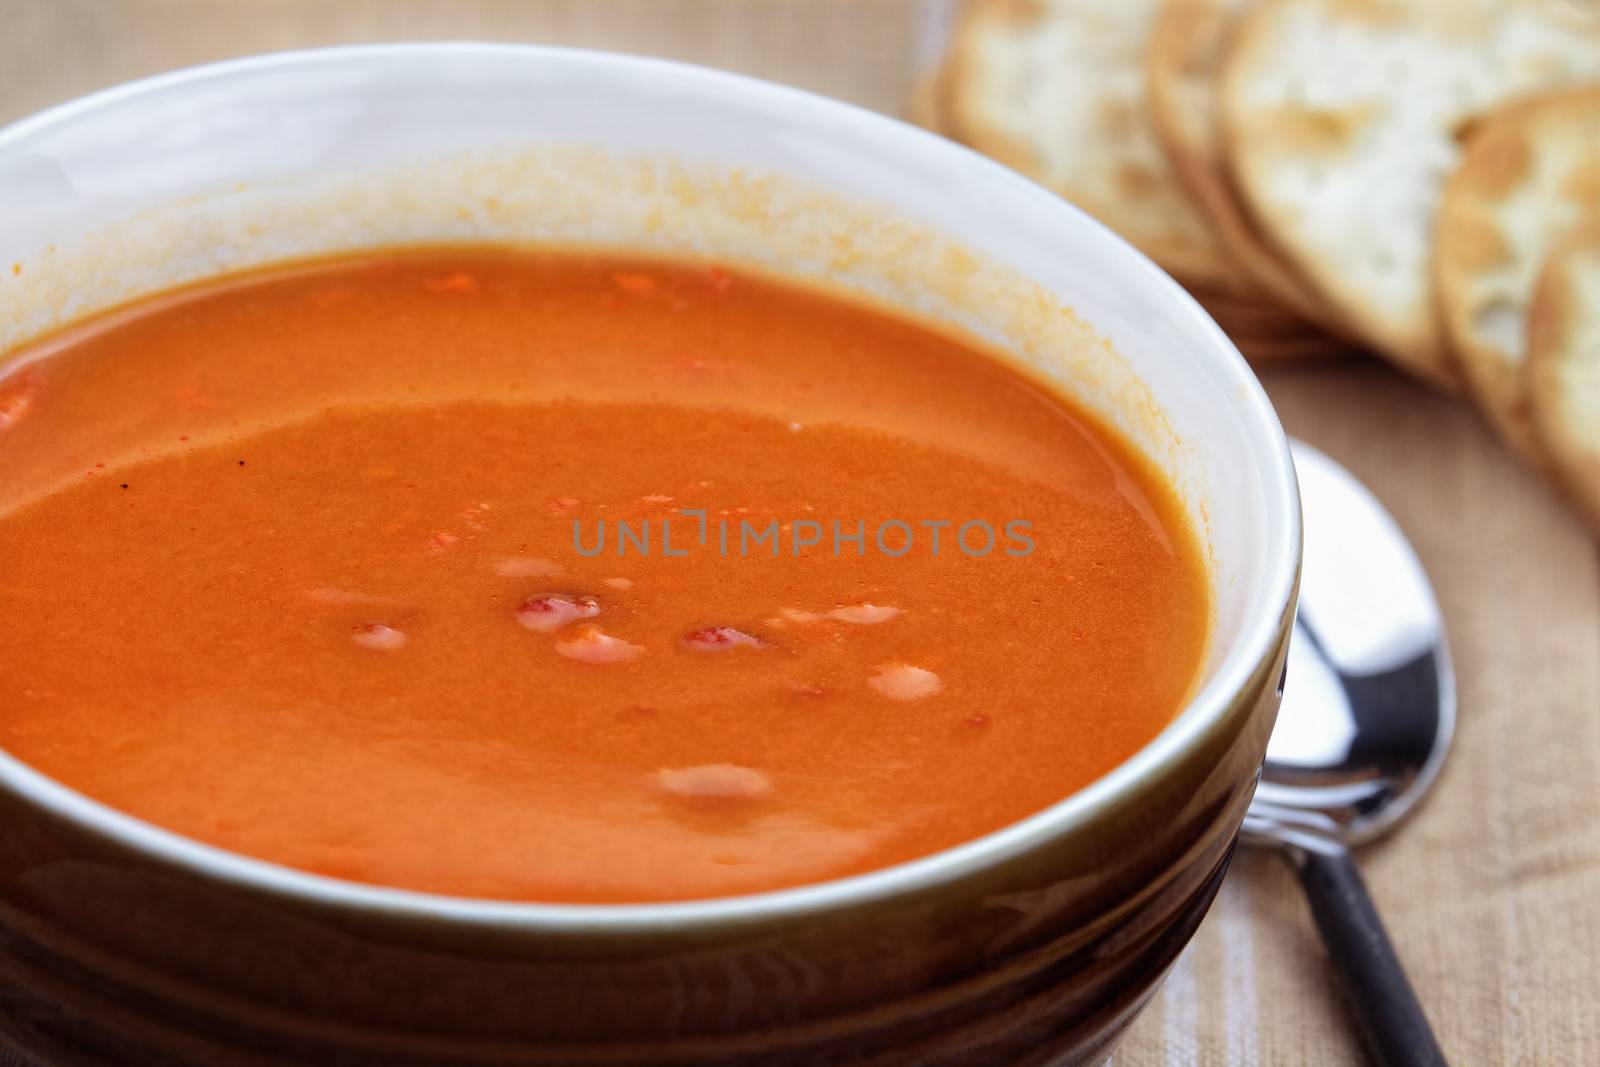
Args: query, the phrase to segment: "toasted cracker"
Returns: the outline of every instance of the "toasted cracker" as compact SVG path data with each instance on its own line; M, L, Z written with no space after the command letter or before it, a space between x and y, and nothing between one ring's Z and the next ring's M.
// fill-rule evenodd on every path
M1530 408L1535 431L1547 462L1594 528L1600 532L1600 224L1579 228L1555 246L1534 289L1528 320L1528 372Z
M1200 212L1184 193L1156 139L1148 109L1143 59L1160 0L970 0L958 22L946 71L944 119L958 138L1050 187L1111 227L1187 285L1218 290L1238 279Z
M1250 364L1258 369L1310 363L1321 363L1350 357L1355 354L1354 350L1324 333L1315 337L1301 340L1272 340L1234 339L1234 344Z
M1350 353L1350 346L1301 319L1287 314L1276 308L1200 296L1200 302L1243 354L1255 365L1275 364L1325 359Z
M1600 221L1600 85L1516 103L1483 120L1468 139L1460 166L1444 188L1433 267L1446 336L1471 392L1498 431L1525 456L1538 457L1538 444L1529 409L1526 358L1528 308L1539 272L1553 243L1585 221Z
M1431 265L1434 226L1444 182L1460 156L1455 136L1486 110L1519 97L1600 76L1600 21L1566 0L1277 0L1244 16L1224 64L1221 99L1230 168L1254 220L1361 336L1409 372L1451 389L1457 377L1436 323Z
M1196 298L1218 324L1233 337L1241 335L1257 338L1288 338L1308 340L1329 337L1326 332L1298 317L1292 315L1273 305L1241 303L1196 293Z
M1261 0L1170 0L1155 20L1147 61L1151 114L1160 141L1178 177L1206 215L1221 247L1244 276L1241 291L1260 293L1301 318L1331 327L1338 321L1291 265L1266 243L1246 214L1227 172L1222 126L1217 106L1217 84L1227 46L1240 17Z

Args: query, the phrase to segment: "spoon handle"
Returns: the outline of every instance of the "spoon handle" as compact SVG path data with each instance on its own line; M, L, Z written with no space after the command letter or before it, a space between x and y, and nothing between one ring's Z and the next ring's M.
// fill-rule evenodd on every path
M1314 916L1374 1058L1381 1067L1445 1067L1445 1059L1372 902L1364 882L1348 850L1338 842L1325 842L1314 848L1294 848L1291 853Z

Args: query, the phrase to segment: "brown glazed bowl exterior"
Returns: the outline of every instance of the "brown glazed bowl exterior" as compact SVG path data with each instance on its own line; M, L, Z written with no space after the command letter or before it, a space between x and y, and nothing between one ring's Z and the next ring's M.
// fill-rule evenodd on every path
M387 79L473 89L501 77L555 79L579 109L610 94L673 98L677 117L701 107L713 119L671 136L727 138L745 110L770 128L774 112L786 116L781 148L805 136L849 141L840 152L891 153L937 180L971 181L973 197L1028 214L1072 237L1089 320L1098 282L1109 278L1130 322L1150 324L1152 343L1183 347L1247 413L1210 419L1238 440L1237 482L1276 515L1275 540L1234 554L1270 557L1264 593L1214 639L1239 653L1224 692L1207 691L1149 750L1086 792L997 835L897 869L783 893L693 904L578 908L457 901L348 885L222 854L107 811L0 755L0 1037L42 1063L183 1067L332 1064L389 1067L487 1065L1089 1064L1102 1062L1194 932L1226 871L1278 706L1298 571L1298 504L1281 430L1237 353L1175 286L1091 220L991 163L897 123L799 93L671 64L537 49L413 45L271 57L171 76L76 103L0 133L0 255L29 257L27 224L52 228L51 197L73 168L63 162L29 219L7 215L3 202L32 190L41 157L85 151L69 134L117 108L206 107L264 76L290 94L391 93ZM1119 348L1140 346L1126 327L1097 323ZM624 108L606 120L641 126Z

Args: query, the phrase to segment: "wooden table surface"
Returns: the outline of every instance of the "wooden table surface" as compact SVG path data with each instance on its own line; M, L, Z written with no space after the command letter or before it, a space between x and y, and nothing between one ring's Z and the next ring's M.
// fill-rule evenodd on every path
M1551 491L1495 443L1470 409L1421 389L1376 363L1354 359L1329 365L1272 371L1265 381L1289 431L1330 453L1367 481L1413 538L1441 598L1457 664L1461 721L1455 751L1432 800L1395 838L1362 852L1361 865L1455 1064L1600 1064L1600 558L1594 538ZM541 41L670 56L765 76L887 111L899 111L929 46L929 0L106 0L0 0L0 122L107 84L170 68L250 52L353 41L455 38ZM1361 1060L1297 886L1274 857L1242 854L1214 911L1163 991L1115 1056L1118 1065L1345 1064Z

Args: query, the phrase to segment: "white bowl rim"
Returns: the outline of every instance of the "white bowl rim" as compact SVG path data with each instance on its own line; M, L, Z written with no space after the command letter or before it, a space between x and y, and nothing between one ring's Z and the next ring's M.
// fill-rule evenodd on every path
M184 68L109 87L37 112L0 128L0 155L85 113L147 94L269 70L333 63L411 61L447 56L511 54L537 62L628 66L667 79L740 94L745 106L826 109L834 121L868 127L896 152L960 160L975 176L1039 203L1040 210L1072 213L1076 223L1111 235L1192 319L1196 338L1229 376L1244 402L1237 411L1258 448L1269 527L1282 531L1281 544L1265 546L1272 555L1256 602L1216 672L1157 736L1107 774L1039 812L983 836L922 857L848 877L760 893L698 900L629 904L575 904L501 901L434 894L341 880L251 858L168 831L85 796L0 750L0 787L65 822L203 878L320 905L400 918L520 932L619 934L665 930L687 933L749 922L765 923L872 905L968 877L1035 850L1090 821L1139 784L1160 777L1207 737L1229 712L1279 647L1298 581L1302 533L1297 483L1286 437L1264 389L1228 337L1181 286L1091 216L1006 167L909 123L837 99L755 78L673 60L556 46L466 41L440 41L324 47L260 54Z

